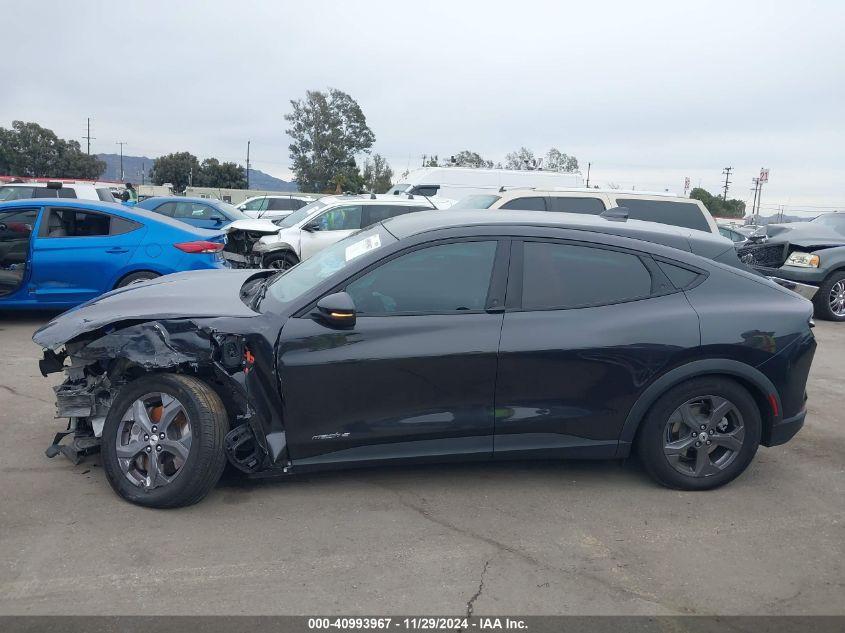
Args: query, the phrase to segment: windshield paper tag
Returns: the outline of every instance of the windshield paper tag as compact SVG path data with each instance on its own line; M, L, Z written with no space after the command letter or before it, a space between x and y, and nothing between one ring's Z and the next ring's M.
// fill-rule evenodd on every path
M381 246L379 234L375 234L365 239L351 245L345 249L345 259L347 262Z

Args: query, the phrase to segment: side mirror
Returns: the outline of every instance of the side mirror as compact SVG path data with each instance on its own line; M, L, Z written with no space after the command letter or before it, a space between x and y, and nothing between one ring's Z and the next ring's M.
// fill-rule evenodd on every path
M215 215L210 218L211 222L212 221L216 223L216 224L220 224L223 223L223 217L222 217L218 215Z
M345 292L339 292L323 297L317 302L316 309L313 315L328 325L335 327L346 328L354 327L356 320L356 312L354 303L350 295Z
M320 225L318 221L314 220L307 223L301 228L309 233L310 232L320 231L321 229Z

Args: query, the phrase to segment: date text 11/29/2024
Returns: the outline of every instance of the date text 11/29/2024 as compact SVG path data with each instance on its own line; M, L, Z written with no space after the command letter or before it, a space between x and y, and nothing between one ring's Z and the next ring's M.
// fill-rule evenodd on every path
M314 617L308 618L307 625L308 630L364 630L368 629L383 630L397 629L408 630L467 630L473 628L479 630L527 630L527 624L524 619L504 617L480 617L476 618L458 617L408 617L402 618L380 617L343 617L327 618Z

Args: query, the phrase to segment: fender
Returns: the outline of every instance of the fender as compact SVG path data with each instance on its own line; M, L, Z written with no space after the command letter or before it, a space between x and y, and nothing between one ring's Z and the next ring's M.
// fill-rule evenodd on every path
M774 395L777 406L778 414L771 423L778 423L782 409L779 393L771 381L759 370L749 365L734 360L722 358L713 358L690 362L666 373L656 380L642 393L629 412L624 423L620 434L616 457L620 458L628 455L640 423L653 403L672 387L686 380L700 376L718 374L738 377L753 386L764 400ZM766 416L763 411L764 421Z
M288 250L290 251L299 258L296 249L290 244L286 242L273 242L275 243L263 244L264 248L259 251L253 251L257 253L261 252L262 256L272 252L283 250Z

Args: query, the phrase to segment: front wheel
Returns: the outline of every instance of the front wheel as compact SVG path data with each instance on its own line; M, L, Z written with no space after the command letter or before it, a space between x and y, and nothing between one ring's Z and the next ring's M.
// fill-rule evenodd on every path
M845 321L845 271L836 271L832 273L823 281L813 299L815 310L815 314L818 318L833 321Z
M223 441L229 426L225 408L218 395L205 383L194 377L172 374L157 374L142 377L124 386L118 394L107 416L102 438L103 466L110 484L121 497L139 505L161 508L186 506L197 502L206 496L219 480L226 462Z
M653 478L667 487L688 490L702 490L716 488L732 480L744 471L754 457L760 442L762 424L759 410L752 396L742 386L731 380L715 377L707 377L690 380L671 389L656 401L646 416L637 436L637 450L644 467Z
M285 251L284 252L280 252L268 254L264 259L263 264L265 268L280 270L286 270L297 264L299 260L297 258L293 253Z

